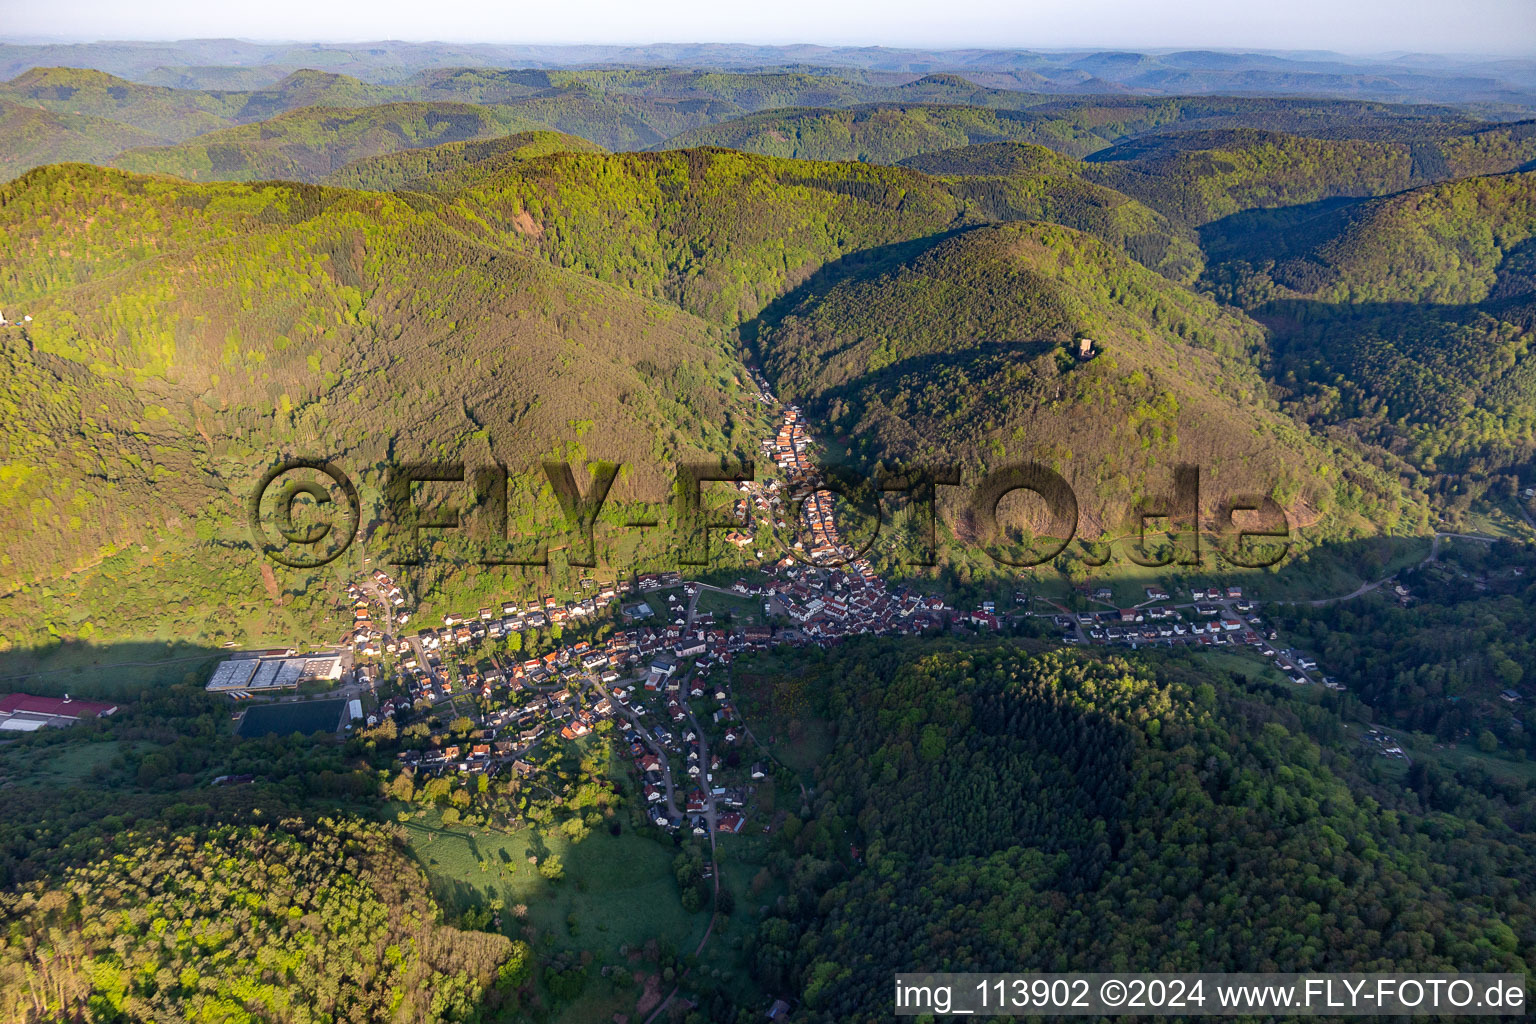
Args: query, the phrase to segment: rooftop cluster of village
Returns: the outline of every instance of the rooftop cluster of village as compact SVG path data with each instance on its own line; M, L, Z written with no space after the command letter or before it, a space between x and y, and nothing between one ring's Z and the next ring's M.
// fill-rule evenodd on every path
M912 635L945 629L996 630L1035 615L1054 620L1065 643L1248 648L1296 683L1345 690L1307 654L1278 647L1278 636L1239 587L1193 587L1187 600L1176 600L1162 587L1148 585L1144 602L1117 607L1112 587L1081 588L1083 601L1103 608L1078 612L1022 593L1006 614L987 601L969 612L956 612L942 598L888 583L841 541L832 493L822 489L810 455L815 446L798 407L778 407L763 378L754 374L759 399L779 409L778 431L762 443L782 475L739 484L735 510L739 524L726 538L742 548L802 524L810 529L773 561L757 551L758 569L723 587L668 572L580 578L570 600L542 595L444 615L442 625L406 630L412 614L406 590L381 569L348 585L354 622L341 640L344 650L300 657L288 649L221 664L208 687L237 697L344 675L369 707L342 719L339 730L393 720L401 729L399 759L416 777L535 772L542 744L577 741L599 729L616 734L631 754L656 825L697 832L740 831L752 813L751 794L765 767L733 705L728 669L736 655L777 645L822 645L860 634ZM440 726L449 720L469 725L450 736ZM737 608L717 616L700 603Z
M685 578L676 570L602 579L583 575L569 601L542 595L443 615L442 625L409 629L411 601L403 587L379 569L348 585L353 622L341 638L345 652L300 656L290 650L259 652L220 664L208 688L239 698L263 691L298 687L310 679L345 676L369 705L357 724L369 728L389 718L400 728L398 760L418 780L452 774L535 773L541 744L577 741L602 727L629 749L655 825L698 833L741 831L751 814L751 793L767 771L761 753L753 754L730 695L727 668L738 654L779 645L827 644L855 634L915 634L950 626L953 615L942 599L887 585L866 561L854 559L838 537L831 494L817 491L808 452L812 445L798 409L783 409L777 436L765 442L784 477L741 485L735 510L743 526L784 529L800 514L809 527L809 542L725 588ZM749 613L732 622L698 606L710 593ZM743 547L754 534L736 531L726 537ZM470 726L451 735L439 727L449 720ZM353 716L343 716L339 731L351 728Z
M1134 649L1146 646L1245 646L1271 662L1296 685L1319 684L1341 692L1347 687L1331 677L1317 675L1319 665L1311 656L1288 649L1277 650L1278 632L1264 624L1254 601L1244 598L1242 587L1191 588L1189 602L1174 604L1170 593L1160 586L1145 587L1146 601L1131 607L1055 615L1055 624L1064 629L1063 643L1122 644ZM1108 604L1114 596L1112 588L1100 587L1084 591L1091 601Z

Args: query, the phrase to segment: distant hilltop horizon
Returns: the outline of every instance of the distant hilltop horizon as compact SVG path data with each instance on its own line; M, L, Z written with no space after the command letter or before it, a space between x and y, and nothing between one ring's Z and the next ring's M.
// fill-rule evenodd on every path
M877 77L955 73L982 87L1048 93L1174 95L1285 95L1401 102L1536 105L1536 54L1525 56L1397 50L1371 54L1229 46L1153 47L953 47L859 46L812 43L775 44L684 42L637 44L560 44L385 40L353 42L265 41L231 38L72 41L32 38L0 41L0 79L9 79L35 67L62 66L93 69L152 84L189 88L257 88L303 68L343 73L371 82L393 82L424 69L459 67L544 69L624 66L743 71L777 70ZM227 84L210 74L221 69Z

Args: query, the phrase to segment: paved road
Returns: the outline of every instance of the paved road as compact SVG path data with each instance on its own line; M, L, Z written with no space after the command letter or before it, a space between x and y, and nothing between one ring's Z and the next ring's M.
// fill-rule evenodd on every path
M700 764L700 785L704 796L705 806L705 817L713 860L715 845L715 834L717 819L717 811L715 797L711 791L712 785L708 777L710 772L710 757L705 733L695 717L690 704L686 701L687 679L681 686L679 696L687 718L697 738Z
M623 712L631 721L642 740L661 761L665 793L664 802L671 820L676 821L681 820L683 816L676 802L675 790L671 769L666 750L655 739L650 730L632 708L617 701L598 679L588 676L587 681L600 694L610 700L613 706ZM639 682L631 679L624 682Z
M1518 513L1527 526L1536 531L1536 522L1525 508L1525 504L1522 499L1516 498L1514 503Z
M1375 590L1396 577L1399 573L1395 572L1377 581L1364 584L1346 595L1305 601L1290 601L1273 603L1291 605L1306 604L1312 607L1321 607L1350 600ZM1433 535L1431 551L1418 565L1422 566L1438 560L1442 539L1463 539L1486 544L1492 544L1498 539L1489 535L1441 532L1437 532Z

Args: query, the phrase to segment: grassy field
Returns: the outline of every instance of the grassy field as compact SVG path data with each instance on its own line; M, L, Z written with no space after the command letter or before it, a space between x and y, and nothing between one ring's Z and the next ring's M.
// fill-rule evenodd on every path
M1433 737L1416 733L1401 733L1394 730L1392 734L1403 739L1406 752L1415 759L1437 764L1447 770L1453 772L1470 767L1479 767L1494 777L1507 782L1530 784L1536 781L1536 761L1515 759L1500 752L1484 753L1469 742L1453 744L1439 744Z
M89 743L67 743L39 747L34 744L16 745L8 744L0 745L0 779L24 785L57 786L71 785L84 781L96 767L108 765L118 754L126 752L127 747L118 740Z
M1268 660L1249 650L1240 652L1229 650L1201 650L1191 654L1197 661L1209 664L1212 668L1246 677L1251 679L1283 686L1298 698L1316 702L1325 690L1319 686L1294 684Z
M700 959L699 969L701 973L732 977L738 1001L747 1005L765 1000L768 994L758 990L751 980L745 951L750 940L757 932L763 918L761 908L772 905L788 888L782 880L776 880L756 896L751 895L752 881L766 862L768 842L760 833L761 821L752 820L741 835L723 835L716 838L722 888L729 888L734 898L734 911L730 916L718 919L709 943Z
M130 697L149 686L202 680L220 658L229 656L226 650L176 642L143 641L121 644L64 643L45 652L13 651L0 655L0 693L17 691L53 696L69 693L83 697Z
M637 946L653 938L667 938L680 950L693 948L709 921L707 913L688 915L682 908L671 865L675 852L669 847L627 832L617 837L599 829L576 845L561 837L547 839L527 829L514 834L443 825L435 811L405 823L409 845L430 876L438 897L451 916L498 898L504 901L503 925L508 934L518 934L510 909L520 904L527 907L527 922L556 947L578 946L593 949L601 959L617 960L620 945ZM565 877L554 884L541 876L527 858L558 853L565 866Z
M1532 531L1519 516L1512 502L1487 505L1466 514L1462 521L1462 528L1459 532L1481 533L1496 537L1524 540L1530 540Z
M1359 544L1348 558L1327 547L1317 549L1285 563L1278 572L1260 574L1253 585L1253 592L1259 599L1300 601L1343 596L1351 592L1363 583L1380 580L1422 562L1430 552L1432 541L1427 537L1379 537Z
M602 829L573 845L563 836L546 838L528 829L513 834L456 826L444 827L436 810L404 822L410 848L427 872L435 894L450 920L470 909L488 906L493 899L503 900L502 930L510 936L527 938L543 957L571 949L590 950L594 957L585 988L577 1000L561 1006L552 1020L565 1024L612 1019L615 1014L632 1014L642 990L636 985L620 986L598 970L604 964L650 973L655 966L637 960L634 952L652 940L669 943L681 954L692 953L709 925L709 910L690 915L683 910L672 866L674 847L628 832L616 837ZM557 853L564 865L564 878L554 883L541 876L529 856L547 857ZM628 958L620 953L621 946L632 950ZM527 908L520 920L514 908Z
M728 621L735 626L761 625L765 620L762 611L763 607L761 599L720 593L712 590L700 590L696 611L700 613L708 612L715 616L717 624L722 624Z

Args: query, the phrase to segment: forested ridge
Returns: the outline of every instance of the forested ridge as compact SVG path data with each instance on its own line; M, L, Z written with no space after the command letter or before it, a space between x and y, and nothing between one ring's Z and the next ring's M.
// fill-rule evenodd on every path
M1232 223L1217 234L1206 276L1218 296L1246 307L1271 333L1273 358L1268 373L1285 390L1295 412L1316 424L1335 425L1427 477L1461 509L1490 491L1504 501L1526 480L1536 443L1536 396L1530 352L1533 317L1532 234L1535 230L1536 175L1527 172L1468 178L1416 188L1385 197L1309 211L1277 226Z
M815 811L795 841L791 893L757 937L756 969L804 993L807 1021L884 1020L893 966L955 971L1165 970L1289 971L1526 970L1536 944L1528 884L1536 806L1529 785L1506 796L1462 791L1457 810L1361 786L1343 723L1325 710L1253 692L1174 661L1130 661L1055 653L1034 657L999 647L935 652L861 650L832 655L810 678L783 677L770 683L775 700L816 709L837 724L834 751L819 769Z
M788 396L803 401L864 459L957 460L974 469L1036 459L1063 474L1074 487L1085 524L1118 533L1119 512L1133 495L1153 493L1175 463L1201 464L1207 475L1207 501L1216 502L1215 490L1269 492L1299 515L1396 516L1396 485L1268 412L1260 399L1265 388L1250 360L1265 344L1258 325L1166 282L1095 239L1058 226L1022 224L966 231L901 260L875 264L762 319L756 345ZM1077 348L1086 338L1093 358L1081 359Z
M134 598L102 577L153 579L241 557L234 495L269 441L379 461L378 417L458 425L444 437L406 439L419 450L485 452L513 466L566 445L633 466L620 494L656 498L669 452L746 452L756 445L736 341L867 460L932 454L941 438L975 468L1027 453L1087 484L1089 523L1107 526L1181 461L1202 461L1217 490L1257 486L1328 536L1416 526L1428 495L1453 495L1458 509L1522 486L1530 459L1523 254L1530 174L1464 179L1322 212L1284 236L1303 254L1258 267L1239 256L1268 237L1264 209L1246 209L1193 231L1175 205L1166 214L1092 180L1098 168L1165 159L1155 154L1091 165L1017 142L960 147L894 167L781 159L715 149L606 154L554 133L535 132L362 158L335 175L357 190L274 183L196 185L72 166L34 172L4 188L6 302L27 304L35 322L5 342L15 381L57 382L10 392L10 518L47 535L7 558L14 579L41 583L55 566L89 573L61 595L31 590L4 598L13 648L114 631ZM189 608L208 607L202 633L228 608L262 600L257 585L231 589L231 573L194 571ZM1242 149L1310 156L1324 141L1227 132ZM1265 290L1254 282L1307 277L1357 279L1347 303L1334 291ZM1401 251L1444 275L1391 275L1379 254ZM32 468L44 449L64 452L66 491ZM131 547L170 531L183 538L162 556ZM1214 178L1239 207L1278 201L1269 191L1244 194ZM1167 148L1209 158L1209 140L1180 135ZM1190 283L1246 307L1253 320L1180 286ZM1279 408L1335 434L1324 439L1273 413ZM1076 359L1080 339L1096 340L1091 361ZM1463 296L1460 308L1416 300ZM1481 467L1493 483L1461 484ZM489 411L510 402L512 421Z
M449 143L356 159L328 174L321 183L332 186L375 191L403 190L449 192L474 178L480 168L510 157L525 159L557 152L598 152L601 148L578 137L557 132L537 130L472 142Z
M75 165L40 171L0 190L6 286L36 317L26 332L4 332L3 357L14 365L0 437L8 462L0 495L6 521L37 539L5 554L4 634L8 648L46 647L52 637L132 638L159 603L147 595L176 593L193 631L241 629L238 609L270 601L251 565L244 501L260 472L282 452L318 452L347 461L358 474L381 467L387 455L498 461L523 474L547 454L612 459L628 466L614 501L664 502L673 460L684 452L715 457L756 444L738 365L719 329L683 312L479 240L397 198L296 185L188 185ZM82 568L60 591L25 584ZM520 537L540 530L526 508L516 526ZM313 580L294 580L295 596L312 593Z
M111 164L132 171L169 174L190 180L266 180L317 181L353 161L436 144L488 139L542 127L542 122L508 109L449 103L404 102L357 108L307 107L289 111L261 123L220 129L169 147L127 149L114 157Z
M495 933L459 930L442 924L422 871L403 854L391 829L345 817L311 823L296 819L175 831L127 831L113 838L100 858L71 867L55 881L0 895L0 911L8 921L8 937L0 942L0 988L7 1020L472 1021L490 1019L532 972L529 948Z

